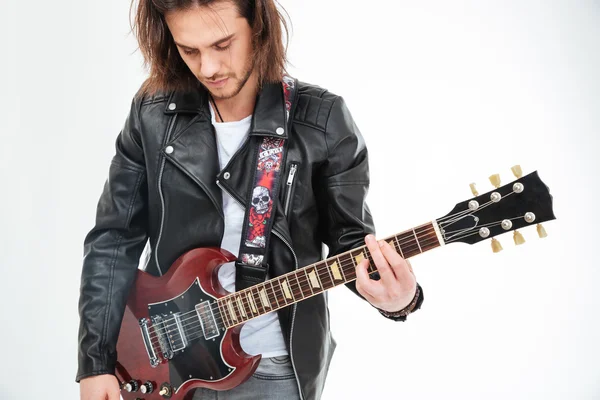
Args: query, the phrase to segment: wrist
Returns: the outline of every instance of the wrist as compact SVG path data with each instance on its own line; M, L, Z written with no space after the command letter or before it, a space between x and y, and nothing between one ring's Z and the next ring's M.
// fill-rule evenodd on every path
M379 308L379 312L383 315L388 318L397 319L405 319L411 313L419 308L423 300L422 289L418 283L417 283L414 296L410 303L407 306L400 310L391 312L380 309Z

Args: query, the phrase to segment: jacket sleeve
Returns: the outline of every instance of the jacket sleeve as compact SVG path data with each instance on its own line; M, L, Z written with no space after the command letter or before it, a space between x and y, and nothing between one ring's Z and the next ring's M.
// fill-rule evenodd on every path
M109 174L98 202L95 225L84 240L84 254L80 288L79 309L80 318L78 348L78 367L76 381L89 376L101 374L114 374L116 361L116 344L130 287L134 281L140 256L144 248L147 237L147 190L146 175L140 135L140 121L139 114L141 101L134 99L124 125L116 140L116 152L109 167Z
M328 158L322 170L321 177L323 181L319 184L318 199L321 229L323 233L323 240L329 249L328 258L363 245L365 236L370 233L375 234L373 219L366 201L369 185L368 153L364 140L347 107L342 97L337 97L334 102L326 126L325 138L328 152ZM345 284L349 289L362 298L356 289L355 281ZM414 310L421 308L423 290ZM403 321L407 317L397 317L389 319ZM379 279L379 274L371 274L371 279Z

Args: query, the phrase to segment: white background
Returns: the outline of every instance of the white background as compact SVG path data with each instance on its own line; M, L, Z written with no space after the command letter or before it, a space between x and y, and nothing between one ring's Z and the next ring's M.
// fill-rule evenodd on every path
M505 183L512 179L509 167L520 162L526 173L537 169L553 194L556 221L545 224L550 237L540 241L532 227L523 231L527 244L515 248L510 234L501 238L505 251L493 255L488 241L474 246L455 244L414 258L413 265L426 297L423 308L402 324L387 321L345 289L335 289L330 295L334 334L338 344L323 399L600 399L600 296L595 290L600 281L597 247L600 102L600 3L596 1L443 1L381 1L283 0L295 28L289 51L293 75L344 96L369 146L372 184L368 199L381 237L445 215L456 203L471 196L468 184L476 181L481 192L492 189L486 177L500 172ZM0 10L0 114L1 218L0 264L2 273L0 399L77 399L79 386L75 383L78 317L77 308L83 238L93 224L95 209L114 149L114 140L125 120L130 100L144 78L140 55L128 26L128 1L3 1Z

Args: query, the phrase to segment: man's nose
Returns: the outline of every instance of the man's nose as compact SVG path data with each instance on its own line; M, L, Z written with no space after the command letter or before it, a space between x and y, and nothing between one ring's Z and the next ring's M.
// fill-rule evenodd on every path
M206 78L211 78L217 74L220 68L220 63L217 57L212 55L208 54L202 57L201 62L201 67L200 71L202 75Z

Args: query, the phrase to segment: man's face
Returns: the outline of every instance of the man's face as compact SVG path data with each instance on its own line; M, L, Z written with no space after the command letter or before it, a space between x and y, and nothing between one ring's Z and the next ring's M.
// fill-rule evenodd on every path
M215 99L228 99L237 95L251 76L253 71L252 48L252 32L247 20L239 15L234 5L230 1L216 2L212 7L196 7L192 9L169 12L164 17L182 58L192 72L209 91Z

